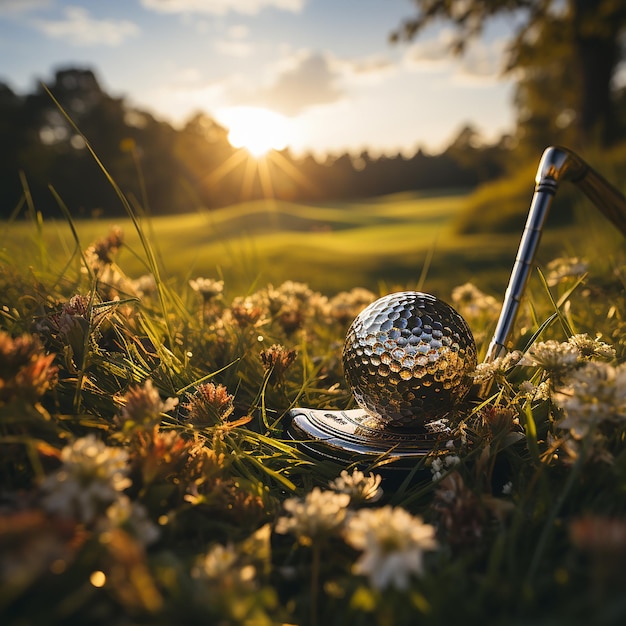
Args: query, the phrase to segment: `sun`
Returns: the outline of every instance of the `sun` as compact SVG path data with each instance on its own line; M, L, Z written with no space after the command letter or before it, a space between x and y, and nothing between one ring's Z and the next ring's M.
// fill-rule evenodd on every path
M272 150L282 150L288 145L290 132L289 120L284 116L266 109L255 107L241 107L225 108L217 114L217 119L228 129L228 140L233 147L246 149L253 157L258 158L262 157Z

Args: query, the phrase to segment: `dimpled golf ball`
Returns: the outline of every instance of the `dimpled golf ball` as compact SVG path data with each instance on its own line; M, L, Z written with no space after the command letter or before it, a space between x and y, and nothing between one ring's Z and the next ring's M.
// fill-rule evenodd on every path
M359 406L371 415L381 420L385 426L422 430L427 423L444 417L469 391L472 381L469 375L476 367L477 357L475 341L467 323L451 306L431 295L413 291L405 291L384 296L371 304L360 313L349 328L342 354L345 377Z

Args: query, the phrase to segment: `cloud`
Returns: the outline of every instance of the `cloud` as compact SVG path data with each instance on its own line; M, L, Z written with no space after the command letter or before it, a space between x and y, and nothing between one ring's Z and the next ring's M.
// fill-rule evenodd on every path
M238 57L242 58L249 57L252 53L253 47L250 41L246 41L249 33L249 28L244 25L234 25L228 29L228 38L216 40L214 44L215 50L220 54L226 56Z
M248 15L254 15L266 8L271 7L296 13L300 12L304 7L306 0L140 0L144 8L163 13L202 13L218 15L224 15L231 11Z
M40 19L33 21L33 25L39 30L51 38L62 39L71 44L79 46L100 45L115 46L121 44L126 38L139 34L139 29L136 24L127 20L114 20L108 19L98 20L90 17L88 11L80 7L65 7L65 19L57 20L44 20Z
M304 51L291 60L290 64L279 72L272 83L267 87L256 90L253 96L244 96L241 104L255 104L261 106L265 106L289 116L294 116L313 106L335 102L342 99L344 94L337 84L340 77L339 71L328 58L320 54L313 54Z
M506 43L502 38L487 42L480 40L474 40L468 43L463 54L459 56L454 55L450 47L453 36L452 31L443 29L437 38L420 40L410 46L405 56L405 60L408 66L419 70L438 69L448 69L453 71L455 80L475 82L477 78L483 81L492 81L500 78L503 67L503 61Z

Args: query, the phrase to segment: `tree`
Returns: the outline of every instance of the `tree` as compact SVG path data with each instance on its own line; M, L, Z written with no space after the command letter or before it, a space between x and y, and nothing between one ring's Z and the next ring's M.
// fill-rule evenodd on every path
M479 36L488 20L498 15L513 14L518 27L508 49L507 70L511 71L517 67L521 57L527 60L526 70L531 70L528 49L543 50L545 55L534 55L533 67L538 68L551 63L549 35L557 30L561 36L567 36L567 44L572 52L572 68L561 66L559 78L563 87L576 75L578 87L574 107L578 137L581 142L598 141L605 145L614 141L614 112L611 86L617 67L623 55L621 39L626 29L626 2L622 0L412 0L418 10L416 15L404 21L391 36L393 41L410 40L416 36L427 26L439 21L451 22L456 33L451 42L451 51L462 54L468 41ZM563 111L557 111L555 118Z

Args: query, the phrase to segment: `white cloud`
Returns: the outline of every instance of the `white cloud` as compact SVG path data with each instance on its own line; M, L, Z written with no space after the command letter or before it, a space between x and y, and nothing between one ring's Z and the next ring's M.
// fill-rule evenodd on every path
M271 7L296 13L301 12L307 0L140 0L144 8L164 13L204 13L218 15L224 15L231 11L242 14L253 15L266 8Z
M229 28L227 32L228 38L214 41L214 47L217 52L222 55L227 56L243 58L251 56L253 50L253 46L250 41L246 41L249 33L249 28L244 25L234 25Z
M279 71L266 87L261 87L251 92L247 92L232 95L240 100L239 104L253 104L259 106L264 106L288 116L294 116L311 107L323 104L327 104L341 100L345 96L338 84L341 75L332 60L322 54L303 51L283 63Z
M65 8L65 19L57 20L36 20L32 23L36 28L51 38L63 39L71 44L80 46L101 45L117 46L129 37L135 36L140 32L137 25L127 20L116 20L106 19L100 20L91 18L87 10L80 7L73 6Z
M236 40L216 40L214 43L214 47L217 52L222 55L225 56L244 58L251 56L253 49L252 43Z
M432 39L426 39L416 42L409 47L405 55L405 62L409 68L421 70L444 69L452 72L455 80L463 82L490 81L495 81L501 78L506 42L500 38L487 43L481 40L475 40L468 43L462 55L454 55L450 47L453 35L451 31L443 29L437 37Z

